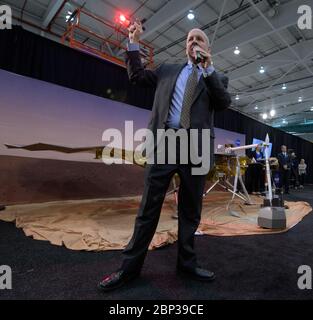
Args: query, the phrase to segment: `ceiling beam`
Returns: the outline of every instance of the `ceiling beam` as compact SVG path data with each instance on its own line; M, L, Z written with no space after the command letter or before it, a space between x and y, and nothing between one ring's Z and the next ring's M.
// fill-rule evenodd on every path
M280 107L275 109L276 111L275 119L276 118L289 117L287 116L295 113L298 114L309 111L312 113L312 117L313 116L313 112L311 112L310 110L313 105L313 101L309 101L311 100L300 103L296 103L285 107L283 106Z
M271 108L273 106L277 107L283 105L295 104L298 100L298 96L302 96L303 100L303 102L313 99L313 92L312 87L304 89L294 91L296 92L289 93L276 97L268 99L265 100L261 102L257 102L259 109L263 110L262 109L262 108L267 109ZM247 112L250 110L254 110L254 106L246 106L248 107L244 107L244 111Z
M269 35L275 33L275 32L270 26L266 24L261 16L258 17L248 22L231 32L226 34L221 38L216 40L212 49L213 57L216 55L221 54L229 50L233 50L237 46L239 47ZM276 30L281 30L293 25L296 25L298 20L299 16L297 12L299 6L309 2L308 0L297 0L278 6L279 14L270 20L272 24Z
M39 0L35 1L37 0L32 0L31 3L32 6L35 6L41 9L41 10L45 10L47 9L47 5L49 4L44 4L38 1Z
M308 133L312 133L313 131L313 123L311 122L310 122L306 124L304 123L296 125L293 125L281 127L279 128L281 129L288 132L295 132Z
M264 14L260 9L254 2L253 0L248 0L255 9L259 14L265 21L280 39L289 49L294 55L299 62L306 68L309 73L313 75L313 71L311 69L306 63L306 62L294 49L280 32L281 31L277 30L270 20ZM299 15L296 16L299 18Z
M215 28L214 33L210 42L211 42L211 46L213 46L215 39L216 35L220 25L221 19L224 13L224 10L227 0L224 0L223 5L222 3L222 7L220 11L217 24Z
M295 60L293 55L289 48L284 49L248 64L242 67L237 68L234 71L228 72L227 76L229 77L230 81L238 80L252 75L259 74L260 65L261 66L270 71L293 64L294 64ZM306 60L310 59L313 55L312 46L313 48L313 39L308 41L304 41L291 46L295 52ZM263 75L266 76L266 74Z
M292 105L286 106L275 107L276 114L275 117L268 119L270 125L283 125L281 120L285 119L288 123L295 122L301 122L305 118L313 118L313 112L310 110L313 105L313 101L307 101L303 103L293 103ZM244 114L248 114L253 117L260 120L261 118L261 114L270 110L262 110L264 111L259 110L256 112L247 112Z
M204 0L195 0L191 1L185 0L171 0L149 18L144 24L145 30L143 34L141 35L140 39L143 40L147 39L151 35L158 31L163 27L169 23L175 20L188 12L189 9L193 9L200 5ZM170 41L173 41L163 34L161 35ZM122 49L116 54L120 55L123 51ZM124 44L126 41L124 39Z
M164 26L178 18L182 15L187 13L189 9L192 9L204 1L202 0L172 0L168 2L160 9L150 18L145 22L145 27L146 31L142 35L141 39L144 40L156 31L161 29Z
M47 28L58 12L64 4L67 1L61 0L53 0L55 1L51 1L49 7L48 7L44 17L43 19L42 26L43 28Z
M295 71L291 74L286 75L280 82L277 82L276 79L271 80L265 79L262 83L257 82L249 83L249 86L244 89L240 89L236 90L235 94L238 94L243 97L248 97L262 92L270 86L270 88L265 92L272 92L270 91L281 89L283 83L287 85L287 91L291 88L298 85L305 85L308 83L313 83L313 77L307 75L304 69Z
M312 85L313 77L307 77L305 78L299 79L291 82L291 83L286 82L287 87L286 91L282 89L282 84L275 85L265 92L264 93L264 88L258 89L254 91L252 91L248 93L241 94L237 92L231 93L234 95L239 94L240 100L240 105L244 106L248 104L253 97L255 101L259 101L265 100L266 95L277 96L283 95L287 93L292 91L292 92L296 91L299 87L312 87Z
M302 59L297 61L296 62L293 66L290 66L286 72L282 74L279 78L275 79L275 81L267 88L262 92L265 93L269 90L277 83L278 83L289 74L291 74L292 71L298 67L298 65L308 57L312 55L312 52L309 53L309 54ZM256 99L254 99L250 101L250 102L246 107L247 110L255 101L256 103Z

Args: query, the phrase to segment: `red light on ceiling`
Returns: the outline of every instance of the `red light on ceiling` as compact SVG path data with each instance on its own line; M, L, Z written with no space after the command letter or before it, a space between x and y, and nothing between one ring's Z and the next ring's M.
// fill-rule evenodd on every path
M118 15L117 22L121 24L122 25L127 28L130 24L131 23L130 21L125 14L121 13L119 14Z

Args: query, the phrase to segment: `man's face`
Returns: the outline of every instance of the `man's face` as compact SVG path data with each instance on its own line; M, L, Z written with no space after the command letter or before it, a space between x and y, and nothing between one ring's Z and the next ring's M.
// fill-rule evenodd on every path
M211 52L210 51L210 50L208 42L204 34L201 30L195 29L193 29L188 33L186 45L186 53L189 59L193 62L195 62L195 57L194 48L199 46L202 50Z
M286 152L287 152L287 147L286 146L282 146L281 149L283 153Z

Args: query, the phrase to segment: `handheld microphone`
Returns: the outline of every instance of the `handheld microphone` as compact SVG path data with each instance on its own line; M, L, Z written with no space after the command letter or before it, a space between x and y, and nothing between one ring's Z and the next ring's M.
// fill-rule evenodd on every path
M203 57L200 52L201 51L196 51L196 63L199 63L203 61Z

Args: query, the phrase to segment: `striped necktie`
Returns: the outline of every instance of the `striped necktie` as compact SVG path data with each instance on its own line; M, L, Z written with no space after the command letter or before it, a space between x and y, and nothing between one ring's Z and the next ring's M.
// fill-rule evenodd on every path
M187 80L182 106L181 114L180 119L180 123L181 127L186 129L190 128L190 114L191 106L193 101L194 95L198 82L198 75L197 66L193 64L192 71Z

